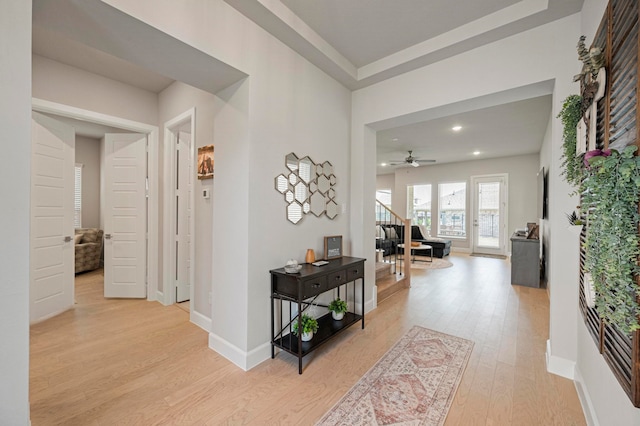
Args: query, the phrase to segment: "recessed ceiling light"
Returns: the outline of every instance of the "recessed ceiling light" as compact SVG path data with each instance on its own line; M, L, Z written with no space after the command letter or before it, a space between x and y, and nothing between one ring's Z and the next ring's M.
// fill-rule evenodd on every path
M477 155L476 156L480 154L480 151L475 151L474 150L473 155Z
M452 128L453 131L457 132L461 130L462 128L462 126L458 125L454 126Z
M387 166L387 163L382 163L379 165L383 167Z
M391 140L392 142L396 142L400 139L396 138L392 138Z

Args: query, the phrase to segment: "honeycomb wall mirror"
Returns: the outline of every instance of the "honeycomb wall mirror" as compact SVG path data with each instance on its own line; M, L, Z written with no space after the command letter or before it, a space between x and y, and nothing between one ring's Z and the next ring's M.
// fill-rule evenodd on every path
M285 211L287 220L294 224L300 223L306 215L311 214L317 217L325 216L332 220L338 215L338 205L336 201L336 192L334 187L337 181L332 164L328 160L317 164L309 156L299 157L293 152L285 155L285 172L275 177L274 186L276 191L282 195L286 205Z

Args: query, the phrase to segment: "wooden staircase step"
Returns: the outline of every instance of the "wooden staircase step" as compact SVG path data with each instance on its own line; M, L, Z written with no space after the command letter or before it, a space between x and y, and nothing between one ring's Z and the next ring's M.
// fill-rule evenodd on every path
M378 303L389 297L398 291L407 287L406 282L404 275L391 274L386 277L376 280L377 292L377 299Z
M386 278L387 276L392 275L392 264L388 263L381 262L377 262L376 265L376 282L380 279Z

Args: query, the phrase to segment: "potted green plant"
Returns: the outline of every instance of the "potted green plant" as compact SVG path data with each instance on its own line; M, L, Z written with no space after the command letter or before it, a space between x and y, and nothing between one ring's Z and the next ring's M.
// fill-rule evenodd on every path
M348 306L346 302L342 300L338 297L331 302L328 306L328 310L332 312L332 318L335 320L342 320L344 315L348 310Z
M302 331L302 341L308 341L312 339L313 335L318 329L318 323L316 319L307 314L303 314L300 320ZM293 331L294 335L298 336L298 322L296 318L293 324Z

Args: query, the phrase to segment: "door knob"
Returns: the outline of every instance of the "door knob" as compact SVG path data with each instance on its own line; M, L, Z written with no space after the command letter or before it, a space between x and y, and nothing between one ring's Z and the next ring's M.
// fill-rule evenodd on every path
M64 242L70 242L72 238L69 236L65 236L64 238Z
M105 234L104 237L106 239L110 239L112 238L111 234Z

